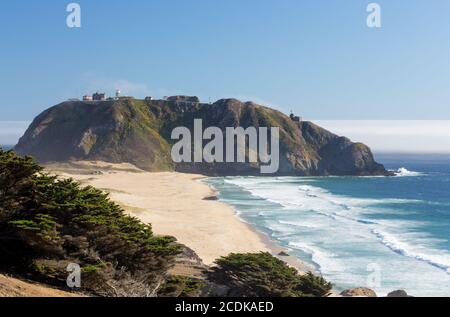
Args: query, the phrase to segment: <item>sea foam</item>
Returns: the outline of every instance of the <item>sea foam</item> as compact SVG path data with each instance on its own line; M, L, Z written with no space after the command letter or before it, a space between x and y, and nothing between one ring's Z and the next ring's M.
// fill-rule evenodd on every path
M369 239L372 234L386 247L395 253L422 261L446 271L450 273L450 261L447 255L441 256L418 252L426 249L418 247L414 253L409 245L402 241L393 234L389 234L385 230L402 228L404 232L397 232L397 234L406 234L414 228L423 224L416 221L378 221L366 219L362 216L380 211L376 207L385 204L406 204L422 202L420 200L406 199L374 199L356 198L333 194L322 188L309 184L299 184L299 180L290 178L287 183L281 178L273 179L267 178L235 178L226 180L227 183L242 187L253 195L282 206L286 209L297 210L305 212L313 212L334 221L334 225L349 228L349 233L354 233L358 236ZM316 223L309 223L303 218L299 220L279 220L277 224L286 226L282 228L268 225L273 231L280 231L285 230L286 235L290 235L294 232L286 227L297 226L299 230L323 228L323 220L315 219ZM300 248L311 255L311 245L307 249L304 244L290 242L290 246ZM409 171L405 169L399 169L399 173L404 176L420 175L420 173ZM316 254L320 253L322 257L314 257L318 260L323 259L326 252L315 249ZM286 236L279 232L277 236ZM322 266L320 260L317 266ZM325 225L330 227L330 222Z
M364 192L360 189L358 195L353 196L334 193L325 187L335 188L337 184L346 184L356 182L383 184L405 181L396 178L374 179L342 178L316 178L282 177L270 178L248 177L227 177L220 180L219 190L226 188L225 202L233 204L237 209L242 208L240 215L284 246L292 250L290 254L314 265L320 273L339 287L347 287L366 286L369 265L375 263L380 267L382 276L382 285L372 287L379 294L386 294L394 289L404 288L414 295L423 295L450 294L450 289L445 287L450 280L450 254L447 249L438 248L446 243L420 230L428 225L427 218L416 217L417 212L427 207L430 201L424 200L401 198L415 196L373 195L364 196ZM353 193L354 191L340 190L338 191Z
M412 177L423 176L424 174L419 172L411 171L403 167L396 170L390 172L392 172L398 177Z
M443 270L449 274L450 274L450 254L440 251L440 254L434 254L420 253L413 250L415 248L411 244L401 241L396 237L390 234L373 229L372 233L379 238L382 243L390 249L399 254L405 256L413 258L427 263L438 268Z

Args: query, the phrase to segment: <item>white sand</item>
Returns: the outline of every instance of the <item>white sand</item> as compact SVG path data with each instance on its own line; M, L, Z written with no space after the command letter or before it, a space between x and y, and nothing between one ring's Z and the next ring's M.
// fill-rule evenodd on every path
M270 251L266 241L239 219L232 208L222 203L215 201L207 201L203 199L214 194L210 187L200 181L203 176L168 172L164 173L150 173L140 170L129 164L113 164L98 162L79 162L70 164L48 166L50 170L66 177L71 177L84 183L109 192L112 199L118 203L130 214L147 223L151 223L155 234L175 236L180 243L184 244L195 251L205 264L210 265L219 257L234 253Z

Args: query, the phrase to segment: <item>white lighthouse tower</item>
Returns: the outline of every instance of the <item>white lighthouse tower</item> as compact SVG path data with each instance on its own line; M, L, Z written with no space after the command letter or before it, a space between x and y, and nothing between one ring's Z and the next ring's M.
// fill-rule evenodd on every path
M116 100L119 99L120 95L121 95L121 91L118 89L116 89L115 98Z

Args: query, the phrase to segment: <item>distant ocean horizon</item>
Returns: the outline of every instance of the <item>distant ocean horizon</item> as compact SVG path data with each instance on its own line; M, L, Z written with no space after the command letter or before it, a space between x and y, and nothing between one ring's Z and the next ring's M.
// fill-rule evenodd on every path
M266 234L274 241L290 250L290 254L309 264L335 285L336 290L357 287L368 287L374 289L380 297L391 291L404 288L412 296L450 296L450 155L410 154L386 154L379 153L375 156L379 162L385 164L386 168L397 172L397 177L238 177L210 178L205 181L217 190L221 201L234 207L240 217L259 231Z

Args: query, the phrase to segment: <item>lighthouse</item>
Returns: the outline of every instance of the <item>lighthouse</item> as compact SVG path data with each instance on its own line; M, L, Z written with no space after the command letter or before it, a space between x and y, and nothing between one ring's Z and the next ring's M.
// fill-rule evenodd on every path
M120 98L121 92L119 89L116 89L115 98L116 100Z

